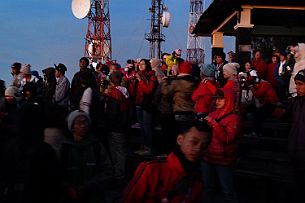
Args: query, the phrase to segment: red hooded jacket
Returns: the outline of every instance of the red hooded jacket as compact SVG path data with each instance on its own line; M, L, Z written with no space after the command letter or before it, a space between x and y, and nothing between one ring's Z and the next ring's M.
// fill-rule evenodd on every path
M211 164L226 165L231 165L235 163L239 142L239 138L238 140L240 125L239 127L240 120L239 116L233 113L234 107L234 94L232 90L223 88L221 90L224 92L225 104L224 108L219 109L209 114L208 124L212 127L212 139L207 151L204 157L204 160Z
M257 99L258 97L259 102L263 105L268 104L277 104L279 100L274 90L269 82L262 80L257 84L256 84L252 90L253 94Z
M124 194L123 203L153 203L160 202L164 199L168 197L169 192L177 185L184 176L188 175L183 168L176 154L172 152L169 155L166 160L153 160L155 161L141 163L138 167L135 173L134 177L130 182L125 190ZM200 202L202 195L203 184L201 178L201 177L195 179L190 185L188 194L178 194L172 198L169 202L174 203L179 203L183 202L188 203L193 203Z
M210 80L203 80L199 85L197 89L193 92L192 96L192 100L195 102L196 102L194 111L197 113L205 113L210 112L213 99L212 97L215 93L217 89L216 87L216 83L212 83L214 82Z

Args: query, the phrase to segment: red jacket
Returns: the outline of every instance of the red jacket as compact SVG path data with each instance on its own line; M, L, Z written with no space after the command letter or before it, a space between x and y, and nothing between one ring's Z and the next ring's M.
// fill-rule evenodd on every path
M205 153L204 160L211 164L226 165L231 165L235 163L238 147L239 141L238 137L240 128L239 126L240 120L238 115L233 113L234 107L234 95L232 90L228 89L222 89L224 93L225 99L225 107L221 109L217 109L217 110L209 114L208 124L212 127L212 138L211 143L208 148L207 152ZM220 121L217 119L221 119Z
M275 78L275 74L276 68L278 64L276 63L269 63L267 67L266 80L271 83L271 84L273 87L277 87L278 86L278 82L277 81Z
M142 106L143 102L143 97L146 96L153 94L153 92L157 87L157 83L158 85L157 79L155 75L155 71L152 70L148 72L146 76L147 81L141 80L138 84L136 94L136 102L135 102L137 106Z
M266 77L267 66L263 59L253 59L252 62L252 64L255 70L256 70L259 77L265 79Z
M215 93L217 89L216 87L216 83L212 83L214 82L210 80L203 80L199 85L197 89L193 92L192 96L192 100L195 102L196 102L194 111L197 113L205 113L210 112L211 106L213 99L212 97Z
M124 74L124 78L123 78L126 83L126 87L131 97L134 97L136 94L136 81L135 83L136 79L135 78L136 72L137 71L133 70L129 73L130 72L125 72Z
M257 99L258 97L259 102L263 105L268 104L277 104L279 100L273 88L272 88L270 83L266 81L262 80L261 79L260 83L256 84L252 90L253 94Z
M124 197L122 202L127 203L160 203L163 198L168 198L168 194L179 182L183 177L187 175L182 166L177 156L172 152L167 158L166 160L156 160L154 161L141 163L138 167L135 173L134 177L130 182L124 192ZM188 203L193 203L200 202L202 195L203 184L202 183L201 176L192 182L187 194L179 194L173 197L169 202L174 203L179 203L183 202Z

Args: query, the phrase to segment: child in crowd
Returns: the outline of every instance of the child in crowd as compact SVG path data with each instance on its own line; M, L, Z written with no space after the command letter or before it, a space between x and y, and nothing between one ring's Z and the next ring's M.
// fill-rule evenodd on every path
M203 177L207 194L207 199L210 203L214 197L216 181L219 180L224 198L227 202L239 202L234 188L233 177L233 166L236 160L239 141L238 137L240 128L239 126L240 120L238 115L234 113L234 95L231 89L226 89L222 88L217 90L215 95L216 99L215 106L216 104L216 111L210 113L205 119L212 128L212 140L204 157L203 168Z

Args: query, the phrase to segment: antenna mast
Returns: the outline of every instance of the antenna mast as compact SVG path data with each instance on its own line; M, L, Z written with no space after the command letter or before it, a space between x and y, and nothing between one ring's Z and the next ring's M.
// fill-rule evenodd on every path
M204 63L204 48L203 41L201 37L198 37L193 34L191 34L195 26L203 12L203 5L202 0L190 0L189 21L188 37L187 46L187 60L194 64L200 64ZM204 4L205 4L205 0L204 0Z
M163 7L162 0L151 0L151 8L148 9L151 13L151 20L150 33L146 33L145 35L145 39L149 41L150 45L149 56L151 58L159 58L160 60L161 54L161 42L166 40L165 39L165 35L162 34L161 23L161 19L163 11Z
M111 36L110 29L110 19L109 4L109 0L93 0L88 18L88 24L86 37L85 50L85 56L90 58L94 61L105 62L111 60L112 58Z

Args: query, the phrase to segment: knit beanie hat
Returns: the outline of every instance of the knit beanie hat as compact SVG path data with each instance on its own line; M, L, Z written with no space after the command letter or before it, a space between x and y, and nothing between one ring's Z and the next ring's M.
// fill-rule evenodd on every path
M17 100L15 101L21 101L22 97L22 94L16 86L10 86L6 88L5 92L5 96L8 96L13 97Z
M303 69L304 70L300 70L295 77L294 80L298 80L304 82L305 82L305 70Z
M31 65L29 64L24 64L20 70L21 73L26 74L31 74Z
M86 112L79 110L74 110L76 111L72 111L67 117L67 122L68 128L71 132L72 129L72 126L74 121L77 117L82 116L86 117L88 120L90 125L91 121L89 116Z
M205 76L211 77L215 76L216 66L213 64L203 64L200 69L201 73Z
M153 68L157 67L161 65L161 61L160 60L156 58L152 58L150 61L152 68Z
M237 63L228 63L223 66L223 70L233 75L237 75L237 69L241 68L239 67L241 66Z
M192 66L190 62L186 61L182 62L179 66L179 73L191 74L192 70Z

